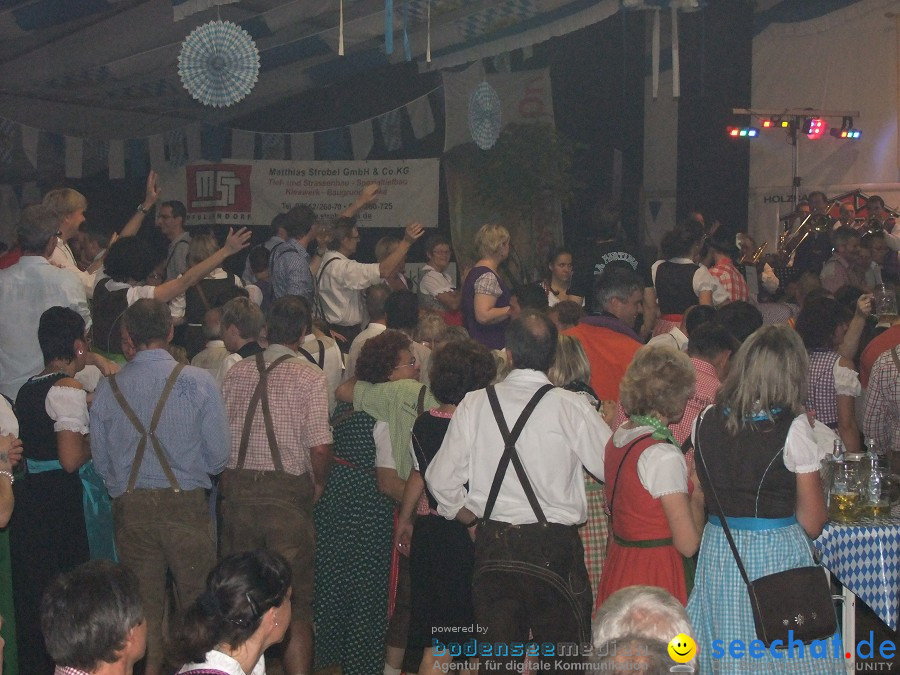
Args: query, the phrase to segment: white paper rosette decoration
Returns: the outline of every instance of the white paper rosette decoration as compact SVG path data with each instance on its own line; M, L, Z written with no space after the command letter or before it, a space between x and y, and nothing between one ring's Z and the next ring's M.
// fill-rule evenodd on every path
M184 86L191 95L203 104L216 107L227 107L241 100L248 95L256 83L259 71L259 52L250 35L237 25L231 22L215 20L197 27L184 40L179 58L179 75Z
M499 136L501 128L501 101L496 91L486 82L482 82L470 95L468 110L468 127L473 139L480 149L489 149L495 144Z

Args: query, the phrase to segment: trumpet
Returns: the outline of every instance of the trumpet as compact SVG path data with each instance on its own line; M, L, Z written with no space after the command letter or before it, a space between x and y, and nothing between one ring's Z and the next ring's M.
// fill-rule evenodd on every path
M833 221L827 214L838 200L834 199L827 203L824 213L810 212L793 232L784 232L779 243L779 252L789 258L810 235L816 235L828 232Z
M752 254L746 253L741 257L738 263L740 265L757 265L760 261L764 254L765 250L768 246L768 242L765 242L755 250Z

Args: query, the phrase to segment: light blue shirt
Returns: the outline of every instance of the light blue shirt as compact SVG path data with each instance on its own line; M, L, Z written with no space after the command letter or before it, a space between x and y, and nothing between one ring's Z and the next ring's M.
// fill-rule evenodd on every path
M203 369L186 366L180 374L165 405L156 432L176 479L183 490L211 487L210 475L218 474L224 469L230 448L230 440L222 395L214 379ZM111 497L116 498L126 491L140 435L125 415L115 398L106 379L98 385L90 412L91 447L95 467L104 480ZM151 418L166 380L177 363L164 349L141 350L116 376L116 381L123 395L145 428L149 429ZM171 487L148 439L135 488L154 489Z
M290 239L283 246L274 251L270 265L270 272L274 293L276 299L289 295L296 295L304 297L312 303L314 291L313 279L310 269L310 256L306 248L295 239Z
M40 318L44 311L54 306L68 307L79 313L85 320L87 328L92 324L84 287L79 279L69 271L52 266L45 257L28 255L21 258L15 265L0 271L0 392L14 400L22 384L31 376L41 371L44 366L43 359L37 337Z

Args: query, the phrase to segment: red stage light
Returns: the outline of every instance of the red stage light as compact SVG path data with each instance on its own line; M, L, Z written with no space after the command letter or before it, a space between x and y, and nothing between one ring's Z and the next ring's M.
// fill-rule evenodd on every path
M821 138L824 134L827 128L827 125L824 119L818 118L808 118L804 123L802 129L803 133L811 140L816 140Z

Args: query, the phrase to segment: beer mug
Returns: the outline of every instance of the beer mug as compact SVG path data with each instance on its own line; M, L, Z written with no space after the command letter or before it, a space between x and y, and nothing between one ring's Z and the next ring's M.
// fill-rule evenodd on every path
M886 323L890 324L898 318L898 302L896 292L885 284L881 284L876 287L874 293L874 304L879 323Z
M830 498L828 504L829 519L838 522L851 522L857 517L857 509L860 495L859 474L857 466L858 462L839 461L834 463L830 489Z

